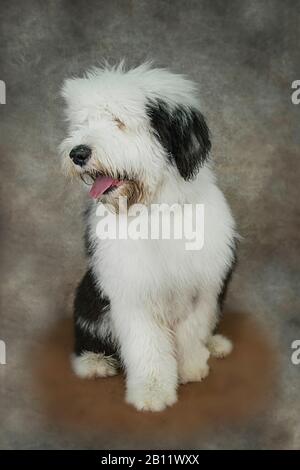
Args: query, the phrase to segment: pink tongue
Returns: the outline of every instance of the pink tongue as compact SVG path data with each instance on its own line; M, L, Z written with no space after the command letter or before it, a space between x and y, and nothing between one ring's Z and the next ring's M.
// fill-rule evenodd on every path
M98 176L93 184L91 189L90 192L91 197L96 199L106 191L109 187L113 186L117 186L119 182L110 177L104 176Z

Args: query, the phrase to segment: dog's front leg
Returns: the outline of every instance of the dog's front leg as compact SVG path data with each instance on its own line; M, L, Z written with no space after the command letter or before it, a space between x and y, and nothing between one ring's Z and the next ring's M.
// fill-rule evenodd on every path
M224 357L231 352L232 346L231 341L221 335L212 335L217 322L218 306L217 292L203 292L199 293L199 298L190 313L180 322L179 322L175 331L178 355L178 367L179 381L182 383L200 381L208 375L209 371L208 361L210 354L215 357Z
M177 373L177 364L174 351L173 339L169 331L158 323L149 311L119 306L118 310L112 310L112 315L115 328L120 343L122 359L124 363L126 371L126 401L134 406L139 410L160 411L175 403L177 399L176 389L178 380Z

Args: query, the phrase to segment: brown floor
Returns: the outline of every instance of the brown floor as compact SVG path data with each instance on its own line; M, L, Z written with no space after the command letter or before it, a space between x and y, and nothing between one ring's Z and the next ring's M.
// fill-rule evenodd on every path
M178 404L161 413L138 413L124 402L124 386L122 374L113 378L93 380L82 380L75 377L70 368L69 357L72 351L73 339L71 335L72 325L69 320L61 320L33 351L35 367L34 376L37 386L36 393L43 405L45 412L50 420L68 428L80 430L84 428L96 434L104 429L116 436L124 434L135 441L145 442L154 433L157 447L165 436L184 442L191 435L205 431L207 427L214 428L220 424L245 422L266 408L274 398L275 377L278 366L275 353L267 334L252 320L246 315L233 313L226 315L220 330L234 341L234 351L231 356L223 360L211 359L211 371L209 377L201 383L184 385L180 387Z

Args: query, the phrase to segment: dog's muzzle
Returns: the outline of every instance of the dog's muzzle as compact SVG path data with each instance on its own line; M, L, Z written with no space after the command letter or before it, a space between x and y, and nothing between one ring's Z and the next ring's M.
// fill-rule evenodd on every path
M78 145L72 149L69 155L73 162L77 165L81 166L81 167L85 165L90 158L92 153L92 151L89 146L82 145Z

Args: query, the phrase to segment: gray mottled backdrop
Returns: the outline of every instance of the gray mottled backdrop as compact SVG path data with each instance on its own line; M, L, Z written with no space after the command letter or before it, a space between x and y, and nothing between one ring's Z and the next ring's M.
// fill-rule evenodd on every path
M0 365L0 448L43 448L165 446L180 447L184 443L175 435L155 440L155 432L144 442L127 434L107 432L99 425L98 434L61 427L59 419L49 419L40 394L34 387L35 375L32 369L33 357L37 355L44 334L64 318L70 316L73 289L84 270L81 212L85 198L77 187L68 185L61 175L57 147L64 134L62 104L58 92L64 77L78 74L105 58L112 62L125 58L133 65L150 58L174 71L186 73L200 85L203 111L207 117L213 137L213 154L219 179L236 216L242 240L239 253L239 265L229 293L228 306L248 313L267 329L279 355L280 368L275 400L271 408L243 423L230 423L206 433L193 430L184 446L211 448L235 447L239 448L300 447L299 409L300 367L291 363L291 341L300 339L299 300L299 180L300 106L293 105L290 98L292 81L300 78L300 5L299 1L255 0L97 0L9 1L1 0L0 79L6 82L8 104L0 105L1 209L1 299L0 338L7 343L7 365ZM90 405L102 407L101 400Z

